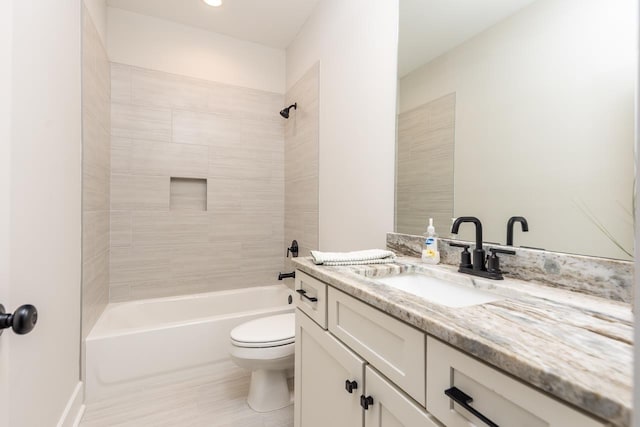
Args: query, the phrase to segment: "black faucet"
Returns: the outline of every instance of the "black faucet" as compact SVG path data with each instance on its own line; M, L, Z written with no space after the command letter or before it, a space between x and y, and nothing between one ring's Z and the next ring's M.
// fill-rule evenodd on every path
M475 225L476 237L476 246L473 253L472 269L478 271L486 271L485 262L485 251L483 250L483 246L482 225L479 219L475 217L459 217L453 223L451 231L452 234L458 234L460 225L463 223L470 222Z
M468 245L454 243L450 243L451 246L459 247L463 247L464 249L461 255L461 262L459 266L459 272L473 275L496 280L502 280L503 276L499 266L499 262L498 253L504 254L515 255L515 251L505 250L495 248L491 249L492 255L489 259L489 270L486 266L487 258L483 248L482 229L482 225L479 219L475 217L459 217L453 222L451 233L458 234L459 228L462 223L469 222L473 223L476 228L476 246L473 252L472 264L469 259Z
M528 227L528 223L525 217L519 216L513 216L508 220L507 227L507 237L506 246L513 246L513 230L515 222L521 222L521 227L523 232L527 232L529 231Z

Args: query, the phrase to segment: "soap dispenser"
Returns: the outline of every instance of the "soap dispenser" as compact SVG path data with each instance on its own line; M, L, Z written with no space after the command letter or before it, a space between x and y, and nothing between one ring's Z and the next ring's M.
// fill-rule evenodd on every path
M422 261L429 264L438 264L440 260L440 255L438 249L438 240L433 223L433 218L430 218L426 233L425 234L425 240L422 251Z

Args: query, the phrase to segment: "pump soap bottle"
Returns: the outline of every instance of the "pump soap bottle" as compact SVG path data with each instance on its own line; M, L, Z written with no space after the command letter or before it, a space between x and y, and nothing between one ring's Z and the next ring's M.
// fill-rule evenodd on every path
M438 240L433 223L433 218L430 218L426 233L425 234L425 240L422 251L422 261L429 264L438 264L440 260L440 255L438 249Z

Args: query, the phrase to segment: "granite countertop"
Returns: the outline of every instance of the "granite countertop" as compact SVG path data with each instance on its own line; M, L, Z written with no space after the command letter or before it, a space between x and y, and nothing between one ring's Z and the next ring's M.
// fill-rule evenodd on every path
M629 304L555 288L531 282L509 279L494 281L457 273L455 267L445 265L429 266L412 257L398 257L395 263L363 266L333 267L317 266L308 258L293 259L297 268L387 313L548 393L616 426L630 426L632 409L633 315ZM375 277L406 271L418 271L465 285L487 290L505 296L503 300L462 308L452 308L428 302L424 299L375 281Z

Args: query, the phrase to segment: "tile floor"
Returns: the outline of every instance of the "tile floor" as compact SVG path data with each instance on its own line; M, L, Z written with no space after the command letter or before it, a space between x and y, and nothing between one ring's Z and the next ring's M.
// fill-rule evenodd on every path
M246 402L246 396L248 392L250 373L237 367L230 361L219 365L203 367L170 374L147 381L143 386L115 397L87 405L80 427L228 427L293 427L293 405L283 409L264 414L256 413L249 408Z

